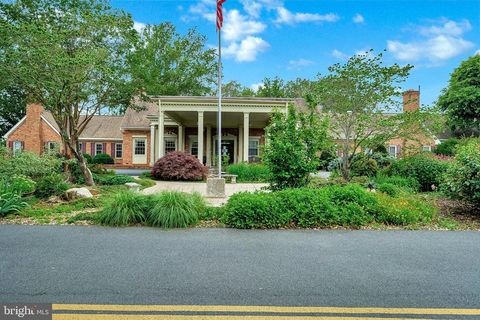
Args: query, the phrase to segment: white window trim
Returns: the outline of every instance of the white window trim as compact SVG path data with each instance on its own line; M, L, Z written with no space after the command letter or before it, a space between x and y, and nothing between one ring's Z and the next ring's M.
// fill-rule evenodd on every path
M135 137L133 140L133 151L132 155L139 156L146 156L147 154L147 138L145 137ZM143 140L144 142L145 153L143 154L137 154L136 151L136 141L138 141L139 140Z
M192 147L194 142L197 142L198 145L198 142L198 136L196 135L190 135L188 136L189 146L189 152L192 156L193 155L192 151ZM197 150L198 148L198 147L197 145ZM195 155L196 156L199 154Z
M168 136L164 137L164 154L168 153L167 152L166 148L167 148L166 142L174 142L175 146L175 150L174 151L176 151L178 150L178 146L177 139L176 135L166 135ZM174 152L173 151L169 151L172 152Z
M253 156L250 156L250 153L249 156L250 157L259 157L260 155L260 137L256 136L250 136L249 139L248 143L250 143L251 140L252 141L257 141L258 143L257 151L257 155ZM250 144L248 145L248 149L250 149Z
M95 150L95 154L94 156L98 155L99 154L104 153L103 147L103 143L95 143L95 148L94 152ZM101 147L101 151L102 152L98 153L98 149L97 146L100 145Z
M431 145L423 145L422 147L422 151L425 152L431 152L432 150L432 149ZM427 148L427 150L424 149Z
M13 142L12 149L13 155L16 155L17 153L17 151L18 149L20 154L23 150L22 145L22 141L18 140L14 140ZM18 143L20 144L20 148L16 148L16 144Z
M122 159L123 157L123 143L115 143L115 152L114 154L116 159ZM117 155L118 145L122 146L121 147L121 157L118 157Z
M389 145L388 147L388 151L387 149L389 155L391 156L390 149L391 147L395 148L395 153L393 157L396 158L397 158L398 148L398 146L396 145Z

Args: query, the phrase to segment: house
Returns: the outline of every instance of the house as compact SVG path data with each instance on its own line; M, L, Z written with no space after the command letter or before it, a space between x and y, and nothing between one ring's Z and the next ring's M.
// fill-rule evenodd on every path
M142 168L151 167L156 160L171 151L184 151L196 156L206 165L214 165L217 152L217 115L218 101L216 97L152 96L148 101L134 100L137 105L143 107L140 112L129 108L124 116L95 115L80 136L80 145L83 152L93 156L102 153L107 153L113 158L116 167L135 167ZM252 98L222 98L222 138L221 142L222 156L227 155L229 163L252 162L258 161L261 153L261 145L265 144L265 128L269 122L270 114L275 110L285 112L290 102L299 107L304 105L303 99ZM31 104L27 106L26 116L17 123L4 137L9 148L16 152L23 150L39 154L62 147L59 129L51 114L38 104Z
M217 115L218 101L216 97L160 96L153 96L147 101L135 100L135 104L142 107L141 112L130 109L122 116L100 115L94 116L80 136L80 145L83 152L93 156L102 153L107 153L113 158L116 167L133 167L144 168L151 167L157 159L172 151L184 151L198 157L205 165L214 166L217 152ZM222 103L222 156L228 155L228 163L253 162L260 160L261 146L265 144L265 128L268 124L271 113L276 110L284 113L291 102L298 108L304 108L304 101L299 99L262 98L244 97L246 98L223 98ZM58 127L50 112L46 111L38 104L30 104L27 108L26 116L17 123L4 137L7 141L7 146L15 152L23 150L39 154L60 148L62 144ZM433 136L427 137L422 136L415 140L393 139L387 143L387 150L390 155L397 158L407 154L407 150L430 151L440 142ZM420 106L420 91L408 90L403 95L403 112L418 110ZM341 143L341 139L337 139L337 143Z

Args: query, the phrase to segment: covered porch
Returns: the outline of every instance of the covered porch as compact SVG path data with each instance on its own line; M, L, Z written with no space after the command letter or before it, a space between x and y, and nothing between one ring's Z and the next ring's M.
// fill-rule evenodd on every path
M158 102L158 114L148 116L150 123L150 140L150 149L149 162L152 166L157 159L172 151L183 151L196 156L207 166L215 166L218 153L218 143L217 116L218 100L214 97L151 97L154 101ZM270 115L274 110L285 112L291 100L287 99L253 98L227 98L222 100L222 126L221 151L222 157L227 156L228 163L254 162L259 160L261 150L260 146L265 144L265 127L269 124Z

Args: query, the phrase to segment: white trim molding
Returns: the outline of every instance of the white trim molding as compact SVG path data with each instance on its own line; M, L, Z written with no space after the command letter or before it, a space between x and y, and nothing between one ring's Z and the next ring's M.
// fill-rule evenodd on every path
M6 133L5 134L3 137L4 139L8 139L8 136L12 133L26 120L26 116L25 116L16 124Z
M47 125L49 125L51 129L55 131L59 136L60 134L60 133L46 118L42 115L39 117L47 123Z

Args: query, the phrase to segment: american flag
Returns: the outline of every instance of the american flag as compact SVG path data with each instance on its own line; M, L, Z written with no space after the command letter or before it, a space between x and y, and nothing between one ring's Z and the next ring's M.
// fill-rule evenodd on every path
M219 30L222 28L223 22L223 16L222 7L223 3L227 0L217 0L216 18L216 22L217 30Z

